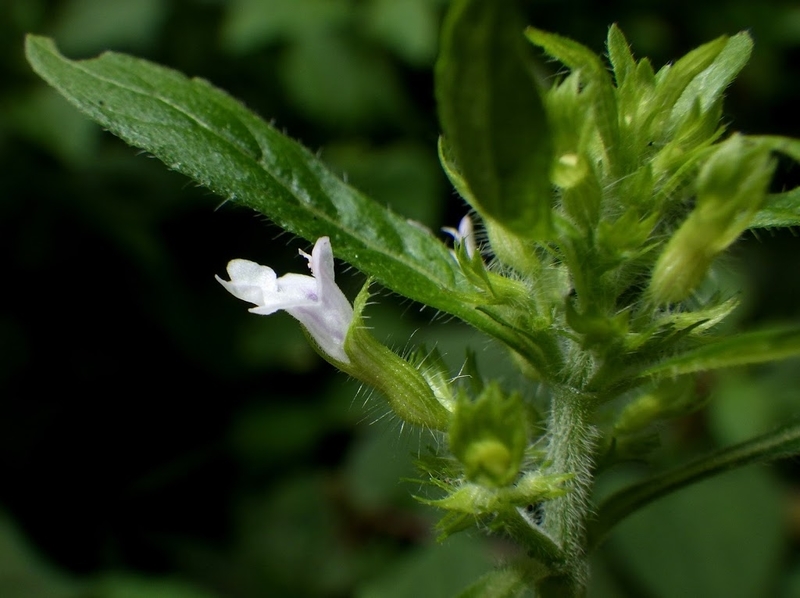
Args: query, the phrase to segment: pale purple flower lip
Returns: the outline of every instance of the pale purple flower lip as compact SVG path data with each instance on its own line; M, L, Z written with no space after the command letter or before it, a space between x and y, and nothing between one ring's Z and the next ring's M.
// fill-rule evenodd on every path
M353 318L353 308L335 282L332 248L329 237L321 237L316 242L311 254L299 251L308 261L312 276L290 273L277 277L272 269L247 260L233 259L226 268L231 281L225 281L216 275L217 279L233 296L256 305L248 310L261 315L268 315L283 309L300 322L325 354L342 363L351 363L344 350L344 341Z

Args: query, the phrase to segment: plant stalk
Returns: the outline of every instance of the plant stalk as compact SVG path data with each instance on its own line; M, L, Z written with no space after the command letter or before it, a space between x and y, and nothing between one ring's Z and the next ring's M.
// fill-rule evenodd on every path
M564 566L540 582L537 588L537 596L550 597L581 597L585 595L588 575L586 522L590 511L590 494L592 486L592 472L598 435L596 428L590 422L593 401L591 397L569 388L556 389L552 398L549 426L550 443L548 451L552 472L573 474L573 478L568 482L568 493L547 503L543 525L546 532L559 543L565 556Z

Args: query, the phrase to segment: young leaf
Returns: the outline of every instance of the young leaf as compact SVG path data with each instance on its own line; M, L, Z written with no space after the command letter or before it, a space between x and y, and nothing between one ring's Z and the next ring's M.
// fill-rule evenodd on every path
M525 55L522 21L510 2L488 2L484 0L458 0L452 4L443 26L440 55L436 64L436 93L442 130L453 159L470 192L468 199L482 216L491 218L518 235L527 238L541 238L549 235L552 197L549 180L552 150L548 125L542 102Z
M724 36L695 48L672 65L662 68L656 76L658 91L658 109L668 110L675 106L693 80L713 64L723 50L727 47L729 39ZM695 96L687 99L689 108L695 102Z
M800 186L789 191L767 196L764 203L754 217L749 228L787 227L800 225ZM800 139L777 136L747 136L757 142L764 144L772 150L784 154L796 162L800 163Z
M596 516L589 529L590 546L596 547L617 523L640 508L659 498L684 487L715 475L751 464L768 462L797 455L800 451L800 423L795 422L789 425L746 442L721 449L701 458L628 487L609 497L599 508Z
M609 154L609 167L612 171L619 166L615 156L619 149L619 126L616 100L611 79L601 59L588 48L570 39L555 34L529 27L525 32L526 37L534 44L540 47L549 55L558 60L575 72L579 72L587 93L591 93L595 119L598 130L607 154Z
M800 326L795 326L742 333L729 338L725 338L668 359L642 373L640 377L657 377L672 376L715 369L766 362L800 355Z
M695 102L699 101L701 109L704 112L714 105L721 96L725 89L735 78L748 61L754 44L749 34L744 31L728 39L725 45L710 65L696 76L686 87L672 110L672 119L676 120L690 111Z
M800 186L790 191L776 194L768 195L760 209L756 213L749 225L749 229L760 228L770 228L800 226Z
M628 76L634 72L636 68L636 63L630 50L629 45L621 30L616 24L612 24L609 30L607 40L607 48L610 61L614 72L617 88L621 87L624 83Z
M760 136L748 136L748 138L764 144L772 150L782 153L800 163L800 139L791 138L780 136Z
M90 60L72 61L61 56L50 39L29 35L26 44L27 57L36 72L87 115L130 144L152 153L171 168L188 176L222 196L262 212L281 227L311 241L321 236L329 236L338 255L394 291L452 313L464 310L456 294L470 290L445 245L428 232L379 205L342 182L304 148L274 129L231 97L202 79L190 79L178 72L122 54L107 53Z

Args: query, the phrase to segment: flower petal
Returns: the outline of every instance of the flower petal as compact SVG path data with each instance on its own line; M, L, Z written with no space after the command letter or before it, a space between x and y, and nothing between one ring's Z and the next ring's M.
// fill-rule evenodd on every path
M270 268L251 261L240 259L234 259L227 264L227 271L231 281L225 281L216 275L216 279L232 294L238 298L257 305L263 305L265 295L274 292L277 288L275 272Z
M460 221L457 229L450 227L443 227L442 230L453 237L454 241L459 244L464 244L468 257L472 258L477 249L475 239L473 222L469 215L465 215Z
M268 315L283 309L300 322L324 354L341 363L349 363L349 359L344 350L344 341L354 316L353 308L345 296L335 283L333 255L329 237L322 237L316 242L311 255L300 252L308 261L313 276L289 273L277 278L272 269L246 260L232 260L227 267L231 282L216 277L219 282L236 297L256 305L248 311L262 315Z
M296 307L313 307L319 305L317 285L317 281L312 276L289 273L277 279L275 291L264 294L263 301L256 307L250 309L249 311L260 315L269 315L281 309L286 310Z
M332 248L329 237L321 237L314 245L309 263L313 276L317 280L319 297L326 311L334 313L347 314L351 320L353 311L350 303L335 282L334 263Z

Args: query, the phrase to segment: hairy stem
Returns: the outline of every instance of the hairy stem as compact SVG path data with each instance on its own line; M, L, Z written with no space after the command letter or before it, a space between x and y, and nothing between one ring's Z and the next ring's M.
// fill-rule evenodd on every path
M586 523L590 507L589 495L592 487L592 468L598 431L590 424L592 402L590 398L572 389L561 388L555 392L552 400L549 425L550 443L548 451L552 472L569 473L574 476L568 484L569 493L548 503L543 525L548 534L560 544L565 556L564 567L542 582L537 589L541 596L579 597L584 595L588 576L588 565L586 559Z

